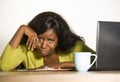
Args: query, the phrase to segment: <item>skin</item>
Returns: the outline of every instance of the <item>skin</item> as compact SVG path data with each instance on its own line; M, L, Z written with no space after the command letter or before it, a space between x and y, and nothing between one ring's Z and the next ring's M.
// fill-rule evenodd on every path
M44 56L43 57L44 62L44 66L48 66L54 68L72 68L74 67L74 63L72 62L59 62L59 58L58 55L55 50L56 47L58 42L58 38L55 32L51 29L50 29L43 33L39 35L36 35L38 34L26 25L22 25L17 31L13 37L10 41L9 44L10 44L12 48L17 48L19 45L24 34L28 36L28 39L26 45L28 49L32 51L36 48L39 50L40 55ZM40 68L43 67L42 65Z
M54 31L51 29L49 31L48 29L45 33L38 35L39 40L39 44L38 47L40 52L42 56L49 56L55 54L56 54L55 49L57 45L58 41L58 38Z

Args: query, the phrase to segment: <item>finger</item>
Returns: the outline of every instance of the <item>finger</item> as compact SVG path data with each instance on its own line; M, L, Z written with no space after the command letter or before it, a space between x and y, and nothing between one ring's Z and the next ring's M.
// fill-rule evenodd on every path
M32 50L34 50L36 48L39 41L39 39L38 38L34 38L32 46Z
M33 41L31 45L31 50L33 51L36 45L36 40L34 38Z
M26 43L26 45L27 47L30 41L29 37Z
M29 38L26 45L27 46L30 51L31 49L33 41L33 38Z
M28 38L26 45L28 48L28 49L33 51L34 49L34 47L35 49L39 40L37 35L35 34L33 35L32 36Z
M29 44L29 47L32 52L33 50L34 42L34 38L32 38Z

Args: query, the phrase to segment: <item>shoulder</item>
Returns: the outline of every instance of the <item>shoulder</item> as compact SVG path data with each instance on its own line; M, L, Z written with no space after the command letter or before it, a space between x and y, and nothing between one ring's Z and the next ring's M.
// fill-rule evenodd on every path
M80 42L79 40L77 43L76 41L75 49L81 50L82 52L86 52L97 53L87 45L86 46L85 42L80 41L82 42Z
M75 44L75 48L74 46L73 51L76 51L74 52L79 51L83 51L83 46L86 44L82 41L77 41Z
M77 41L74 48L74 52L90 52L95 53L95 51L89 47L89 46L84 43L86 42L81 41Z
M86 43L82 41L78 41L75 43L75 47L83 47L85 44Z
M81 41L76 41L75 46L80 45L85 45L85 42Z

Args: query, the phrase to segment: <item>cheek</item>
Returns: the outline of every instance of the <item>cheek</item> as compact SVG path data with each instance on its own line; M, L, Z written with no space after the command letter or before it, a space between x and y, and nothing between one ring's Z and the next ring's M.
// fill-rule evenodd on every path
M55 49L57 45L57 43L55 43L51 45L51 48Z
M55 49L57 45L57 42L51 44L49 43L47 43L47 48ZM38 48L40 48L42 44L40 41L37 45Z
M52 43L54 44L50 44L51 48L54 49L56 48L57 44L57 42Z
M37 44L37 48L40 48L41 47L41 43L40 42Z
M55 42L55 48L58 44L58 41Z

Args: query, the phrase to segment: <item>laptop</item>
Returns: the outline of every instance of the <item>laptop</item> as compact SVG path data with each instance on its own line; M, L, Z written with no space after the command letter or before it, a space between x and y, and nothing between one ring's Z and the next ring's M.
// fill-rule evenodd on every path
M97 61L96 62L96 67L97 69L105 71L110 70L120 70L120 22L103 21L102 21L98 21L97 28L97 32L96 47L96 53L98 57Z

